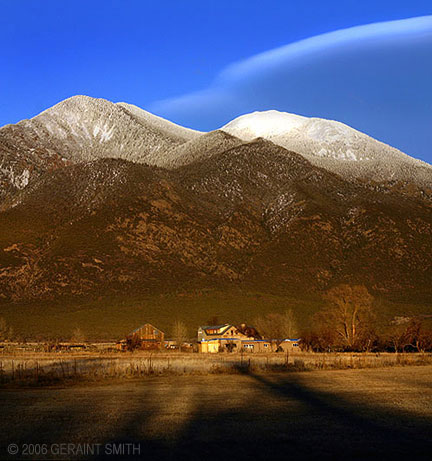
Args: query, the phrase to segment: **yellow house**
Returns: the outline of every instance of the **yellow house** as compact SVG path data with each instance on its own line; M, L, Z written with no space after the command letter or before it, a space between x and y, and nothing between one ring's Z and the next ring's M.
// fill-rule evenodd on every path
M205 340L199 343L199 351L203 353L215 353L219 352L219 341L218 339L214 339L212 340Z
M199 351L203 353L215 353L224 351L229 352L264 352L272 350L270 342L262 339L255 328L243 324L239 326L235 326L231 324L220 325L202 326L198 328L198 335Z

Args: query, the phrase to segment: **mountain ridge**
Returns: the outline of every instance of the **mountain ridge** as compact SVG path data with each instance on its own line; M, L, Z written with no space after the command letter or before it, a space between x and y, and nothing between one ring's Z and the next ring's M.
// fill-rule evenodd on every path
M432 189L417 183L415 174L409 179L391 178L385 170L384 178L353 177L316 164L310 156L291 150L261 136L246 140L220 130L202 134L182 129L133 107L78 98L43 117L45 131L37 137L26 124L0 129L0 154L3 162L14 161L17 184L3 182L3 196L0 205L0 305L17 306L27 303L43 308L49 302L80 304L82 299L126 299L131 293L144 297L163 297L184 291L259 292L299 301L310 296L318 298L329 288L340 283L362 284L386 302L395 297L414 299L425 306L432 298ZM104 125L110 117L97 118L106 112L132 129L116 137L111 125ZM126 155L113 151L122 139L130 139L132 149ZM68 110L70 103L75 108L83 103L83 114ZM45 142L44 136L57 129L60 134ZM372 160L351 162L359 166ZM66 138L60 137L70 124ZM70 115L62 118L63 108ZM351 160L333 160L345 164ZM410 174L409 163L403 167ZM32 172L20 177L26 169ZM100 145L110 148L98 150Z
M21 200L0 214L0 290L5 300L16 302L31 299L48 300L58 296L80 296L107 293L170 291L184 287L198 288L237 286L243 289L259 287L275 292L301 295L309 290L318 293L336 283L347 282L364 284L377 293L409 292L430 293L432 264L429 249L432 245L432 216L430 203L395 191L374 191L364 186L347 182L339 176L313 165L301 156L265 140L254 140L172 171L119 159L99 159L46 173L40 181L22 192Z
M258 137L262 137L302 155L314 164L353 180L384 182L409 182L428 189L432 183L432 167L339 122L301 116L275 111L256 112L238 117L218 130L207 133L203 133L182 127L127 103L117 103L85 96L74 96L61 102L30 119L0 128L0 200L6 196L22 189L44 172L68 165L100 158L122 158L135 162L173 169ZM227 133L234 138L224 137L223 133Z
M32 179L37 179L43 172L66 164L82 162L99 158L122 158L140 163L159 164L164 152L201 134L179 126L125 103L115 104L103 99L97 99L84 96L75 96L59 103L29 120L24 120L15 125L10 125L0 128L0 199L8 193L25 188Z
M297 152L305 157L314 164L353 179L371 179L376 181L391 180L408 180L424 185L430 184L432 179L432 167L427 163L409 156L406 154L340 122L317 118L312 118L276 111L270 110L261 112L255 112L238 117L222 127L221 130L245 140L250 140L258 136L269 140L289 150Z

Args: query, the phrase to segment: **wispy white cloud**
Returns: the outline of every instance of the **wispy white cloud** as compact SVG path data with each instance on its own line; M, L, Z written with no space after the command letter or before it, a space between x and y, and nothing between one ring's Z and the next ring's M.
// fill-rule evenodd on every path
M259 54L231 65L222 70L208 88L174 98L153 103L149 110L179 123L202 129L214 129L241 114L256 110L275 109L307 115L331 118L343 121L402 148L409 149L408 137L396 132L399 127L412 125L422 130L426 119L432 127L432 93L430 83L432 79L432 15L415 18L365 25L319 35ZM419 152L427 134L421 131L417 135L424 140L411 143L413 153Z
M388 39L393 45L395 40L400 40L432 33L432 16L424 16L415 18L369 24L330 32L292 43L269 51L258 54L247 59L231 65L221 72L217 80L221 83L228 83L258 73L271 71L281 65L285 65L289 62L298 65L300 61L316 57L323 52L327 54L342 47L350 46L352 51L358 45L364 46L368 44L373 46Z

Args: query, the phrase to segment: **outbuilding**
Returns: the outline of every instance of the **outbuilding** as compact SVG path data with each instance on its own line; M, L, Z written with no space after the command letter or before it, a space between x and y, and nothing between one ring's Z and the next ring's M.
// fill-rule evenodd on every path
M164 346L164 332L163 332L154 326L148 323L147 323L132 331L126 338L126 348L129 350L137 349L148 350L161 350Z

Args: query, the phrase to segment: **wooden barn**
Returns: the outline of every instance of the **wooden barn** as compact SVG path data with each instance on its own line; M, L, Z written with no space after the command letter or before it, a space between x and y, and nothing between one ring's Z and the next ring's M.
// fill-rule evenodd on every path
M164 332L163 332L149 323L146 323L131 332L126 338L126 349L131 350L137 349L146 350L159 350L163 349L164 345Z

